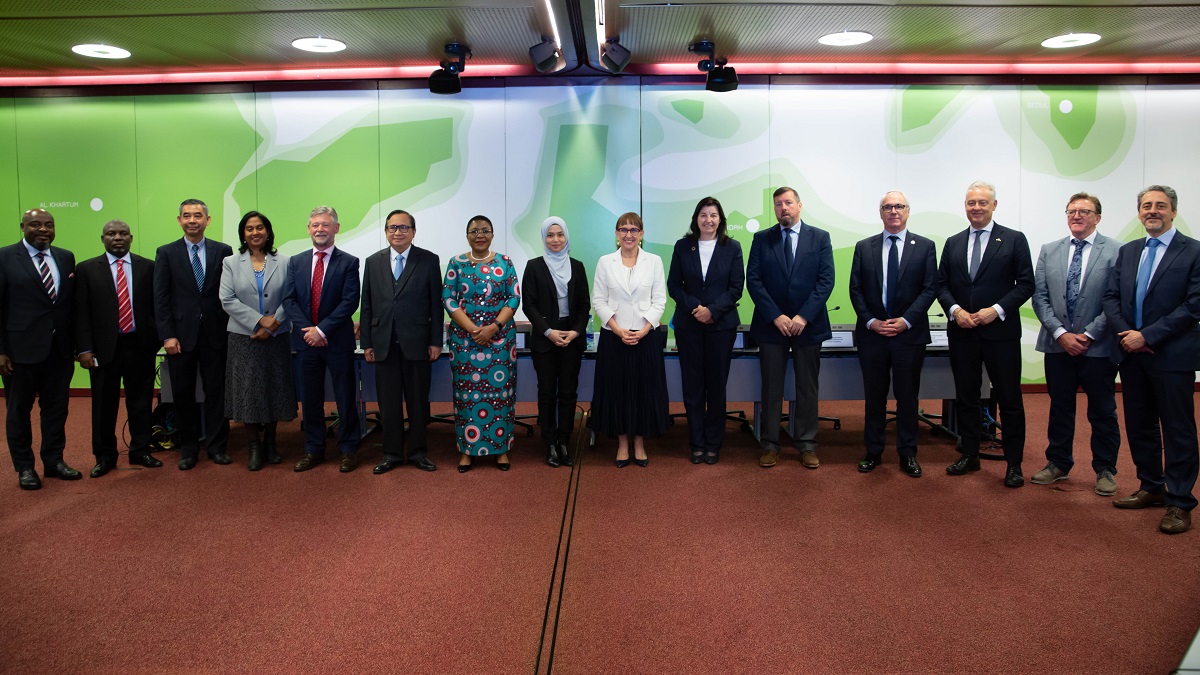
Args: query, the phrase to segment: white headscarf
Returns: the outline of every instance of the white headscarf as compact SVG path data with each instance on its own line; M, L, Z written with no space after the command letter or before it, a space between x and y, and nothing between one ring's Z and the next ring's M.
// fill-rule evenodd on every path
M560 217L552 216L544 221L541 227L541 235L545 253L544 258L548 266L555 284L557 297L564 300L568 294L568 284L572 275L569 254L570 247L568 230L566 224ZM552 251L544 245L548 230L551 225L560 225L567 243L560 252Z

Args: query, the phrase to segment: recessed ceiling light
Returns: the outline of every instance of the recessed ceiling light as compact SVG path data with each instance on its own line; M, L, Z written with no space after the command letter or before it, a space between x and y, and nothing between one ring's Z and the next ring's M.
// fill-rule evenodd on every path
M114 59L120 59L129 58L132 54L127 50L114 46L99 44L80 44L72 47L72 51L80 55L97 58Z
M830 46L852 46L866 43L873 39L873 35L867 32L855 31L845 31L838 33L833 33L822 36L818 41L822 44Z
M1100 35L1092 33L1083 33L1075 34L1071 33L1049 38L1041 42L1041 46L1047 48L1067 48L1081 46L1095 43L1101 39Z
M313 38L303 38L297 39L292 42L292 46L298 49L311 52L324 53L329 53L341 51L346 48L346 44L340 41L334 39L319 37Z

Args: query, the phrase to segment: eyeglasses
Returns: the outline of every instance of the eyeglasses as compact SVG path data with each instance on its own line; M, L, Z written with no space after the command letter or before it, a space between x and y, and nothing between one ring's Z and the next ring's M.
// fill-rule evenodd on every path
M491 235L493 232L489 229L472 229L467 231L468 235L472 236Z
M1088 209L1069 209L1064 212L1070 217L1073 217L1077 215L1085 216L1089 216L1098 212Z
M901 212L908 209L908 206L904 204L885 204L880 206L880 212Z
M415 226L405 225L385 225L385 231L392 233L406 233L415 230Z
M643 230L641 228L629 227L624 228L619 228L615 231L621 235L631 235L636 234L641 232Z

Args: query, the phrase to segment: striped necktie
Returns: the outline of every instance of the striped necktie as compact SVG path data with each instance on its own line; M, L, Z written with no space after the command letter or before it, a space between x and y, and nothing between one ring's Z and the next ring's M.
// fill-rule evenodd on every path
M45 252L38 252L36 256L38 260L37 267L44 287L51 301L56 303L57 295L53 278L49 268L45 261Z

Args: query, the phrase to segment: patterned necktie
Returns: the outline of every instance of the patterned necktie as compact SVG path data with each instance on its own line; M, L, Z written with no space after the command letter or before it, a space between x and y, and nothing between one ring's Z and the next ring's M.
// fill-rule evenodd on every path
M1073 327L1074 317L1079 291L1082 266L1083 249L1087 242L1082 240L1073 240L1072 243L1075 249L1071 259L1066 280L1066 308L1069 321Z
M1158 247L1162 244L1158 239L1149 238L1146 243L1147 252L1146 257L1139 268L1136 280L1135 301L1135 327L1140 330L1143 325L1143 304L1147 291Z
M885 309L891 318L891 309L895 290L898 280L899 255L898 253L899 239L898 235L893 234L888 237L890 244L888 255L886 271L886 282Z
M791 228L783 228L784 238L784 257L786 270L790 275L794 262L794 252L792 247L791 238L793 232Z
M975 236L975 240L973 244L969 265L969 275L972 281L974 280L980 264L982 251L981 246L981 238L986 230L978 230L974 232Z
M318 312L320 304L323 279L325 266L323 260L326 254L325 252L316 252L317 261L313 269L311 284L311 297L310 310L312 322L315 326L318 322Z
M404 256L397 256L395 265L394 266L394 280L398 281L404 269L405 264L405 260Z
M198 254L199 248L199 244L193 244L192 248L191 263L198 290L202 292L204 283L204 270Z
M40 252L36 254L38 261L37 267L44 287L51 301L56 302L57 296L52 275L48 266L45 262L45 253Z
M130 333L134 328L133 315L126 274L123 268L123 260L119 259L116 262L117 267L116 274L116 283L118 303L119 325L120 333Z

